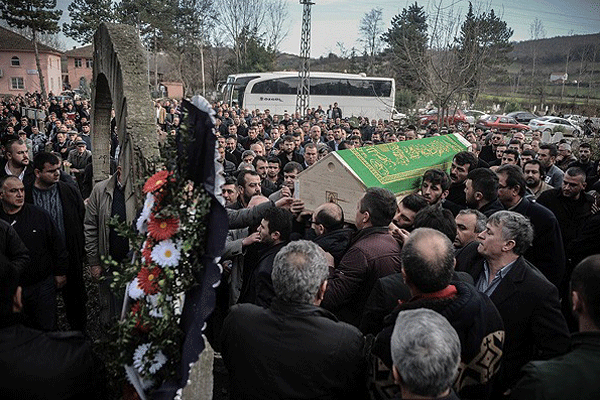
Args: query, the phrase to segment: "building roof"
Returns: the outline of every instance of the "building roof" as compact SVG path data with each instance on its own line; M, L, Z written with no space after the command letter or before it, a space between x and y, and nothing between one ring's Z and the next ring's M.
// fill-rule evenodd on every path
M66 57L81 58L92 58L93 52L93 46L94 45L90 44L85 46L65 51L64 54Z
M21 35L3 27L0 27L0 51L35 51L34 46L31 40ZM38 42L38 52L57 54L62 56L62 52L60 51Z

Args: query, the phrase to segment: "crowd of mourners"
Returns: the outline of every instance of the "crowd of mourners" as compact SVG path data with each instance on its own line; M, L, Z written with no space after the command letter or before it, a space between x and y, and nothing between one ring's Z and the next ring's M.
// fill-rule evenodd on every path
M600 386L600 175L596 142L543 143L541 131L500 133L466 126L400 126L393 122L366 118L345 118L340 106L312 109L303 117L297 114L273 115L267 110L244 110L214 102L218 160L225 176L222 192L230 227L222 259L223 275L217 291L217 305L204 332L226 366L230 381L226 389L230 399L537 399L598 399ZM10 377L6 398L64 398L103 397L102 367L82 335L56 331L56 292L61 290L70 328L86 332L84 264L88 265L93 278L110 277L111 270L100 262L102 255L125 261L129 246L106 222L115 215L125 219L125 201L119 167L110 178L92 187L88 102L43 102L33 95L0 100L0 127L4 157L0 180L0 374ZM307 211L297 184L300 174L332 151L451 134L461 134L471 146L453 157L449 172L433 168L425 171L416 190L398 200L388 189L370 187L356 199L356 214L348 217L337 203L329 202ZM159 144L180 129L180 104L173 99L154 102ZM122 298L110 291L108 278L99 281L100 319L106 327L120 314ZM19 112L24 106L44 110L46 121L30 121ZM117 132L113 129L112 158L118 157Z

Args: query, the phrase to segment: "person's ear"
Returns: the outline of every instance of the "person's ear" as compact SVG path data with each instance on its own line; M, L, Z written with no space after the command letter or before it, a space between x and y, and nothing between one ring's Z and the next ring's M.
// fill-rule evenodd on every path
M366 210L363 214L363 223L369 222L370 220L370 213L367 211Z
M572 300L572 311L576 314L581 314L583 310L583 303L580 296L578 292L574 291L571 292Z
M281 238L281 235L279 231L275 231L270 234L273 240L277 241L278 240Z
M480 192L475 192L474 196L477 202L481 201L483 198L483 194Z
M393 366L392 369L392 373L394 381L395 384L399 386L401 385L402 381L399 371L398 371L396 366Z
M18 286L16 291L13 297L13 312L19 312L21 311L23 307L22 300L22 290L21 286Z
M508 251L506 252L513 250L516 244L517 243L513 240L509 240L503 245L502 250L504 251Z
M445 192L444 190L441 196L441 199L445 199L448 195L449 194L449 190L445 190Z
M407 275L403 266L401 268L401 272L403 279L406 285L409 281Z

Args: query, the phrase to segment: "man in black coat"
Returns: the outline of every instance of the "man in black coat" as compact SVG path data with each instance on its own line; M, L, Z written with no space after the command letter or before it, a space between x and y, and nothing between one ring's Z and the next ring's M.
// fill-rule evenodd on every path
M396 319L402 311L420 308L426 308L436 311L446 318L458 334L461 344L461 371L454 383L454 388L462 399L480 399L489 397L493 382L499 371L505 333L501 317L491 300L468 283L453 281L454 265L454 249L451 241L441 232L428 228L417 228L407 239L402 251L402 274L410 292L410 299L401 302L384 320L385 328L378 334L372 351L391 369L391 361L390 340ZM486 359L486 363L481 363L481 359Z
M311 224L312 228L317 236L312 240L317 244L325 251L331 254L334 258L335 266L337 266L346 252L348 248L353 231L349 228L344 228L344 214L342 209L337 203L324 203L316 208L312 215Z
M66 282L66 274L68 263L68 255L65 245L57 231L49 214L44 210L36 206L24 202L25 195L23 183L15 176L0 177L0 218L10 224L15 230L29 251L30 261L22 272L20 284L23 288L23 294L24 310L36 327L48 331L56 328L56 288L62 288Z
M453 158L450 173L451 184L449 190L446 200L450 201L462 208L466 208L465 186L465 182L469 172L477 168L478 164L477 157L472 152L464 151L456 154Z
M222 344L223 359L230 376L230 394L232 399L262 399L266 398L289 399L335 399L366 398L364 387L366 362L363 355L364 337L355 327L338 321L334 315L319 306L327 285L328 263L319 247L311 242L300 240L291 243L284 247L275 258L272 273L272 281L276 297L267 309L253 304L240 304L233 306L223 325Z
M271 208L265 214L258 229L261 244L269 246L259 255L258 265L255 269L255 285L256 295L254 299L244 299L247 301L264 307L268 307L275 296L271 275L273 267L273 263L276 255L283 246L288 242L292 227L292 215L288 210L280 208Z
M17 269L0 254L0 374L2 381L0 392L3 399L28 399L32 400L61 399L103 399L107 395L103 389L103 367L92 352L90 344L85 341L81 333L73 332L58 332L46 333L25 326L22 312L22 288L18 285L19 277Z
M498 199L498 177L493 171L483 168L479 168L469 172L465 185L466 204L471 208L476 209L488 217L497 211L505 209Z
M552 212L536 202L525 197L526 191L526 181L521 169L514 165L503 165L497 171L499 182L498 198L507 210L514 211L529 218L534 230L534 238L531 246L524 255L526 259L539 269L549 281L558 287L564 277L565 265L565 255L560 227L556 218Z
M34 171L36 178L34 183L25 187L25 201L45 209L50 215L59 233L66 244L69 255L69 264L67 270L67 283L63 291L68 322L73 330L84 330L86 323L86 295L83 277L83 261L85 254L84 248L85 244L83 228L85 209L81 195L76 187L60 181L60 161L54 154L46 152L40 152L34 158Z
M479 235L480 242L474 242L461 249L456 255L456 269L470 273L478 290L489 296L502 317L506 334L504 346L503 365L495 394L500 397L515 384L521 367L531 360L548 359L566 352L569 346L569 332L564 318L561 312L557 288L548 281L539 270L529 263L523 256L533 240L533 230L527 218L515 212L509 211L499 211L488 219L486 230Z
M569 248L569 243L577 237L586 220L590 218L592 214L592 207L594 200L592 196L585 192L586 184L586 175L580 168L574 167L570 167L565 173L563 180L562 187L545 191L538 198L538 202L546 207L553 212L557 219L561 228L562 237L565 249Z

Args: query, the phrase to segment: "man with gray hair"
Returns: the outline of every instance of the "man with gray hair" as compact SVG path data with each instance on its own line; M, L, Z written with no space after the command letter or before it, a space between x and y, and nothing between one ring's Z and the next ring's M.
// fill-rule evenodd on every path
M506 334L503 359L503 366L498 384L494 390L496 396L500 397L507 394L516 382L520 368L529 361L551 358L566 352L569 346L569 333L565 319L561 312L557 288L545 278L543 274L523 257L533 240L533 229L527 217L512 211L498 211L488 218L486 229L478 236L479 242L472 242L456 254L456 270L470 273L475 281L475 287L490 298L498 310L503 320Z
M464 209L459 211L458 215L454 218L457 226L457 234L454 243L454 247L458 249L463 247L477 239L478 234L485 230L487 218L484 214L477 210L471 209Z
M457 375L460 361L461 345L456 331L444 317L434 311L422 309L402 311L398 316L391 339L391 348L393 363L392 371L395 383L400 387L401 395L397 398L406 399L418 398L422 399L457 400L458 398L451 388Z
M320 307L327 284L328 264L323 251L315 243L301 240L288 243L275 257L272 274L273 287L276 295L268 309L251 304L240 304L233 306L223 325L222 344L222 355L230 376L230 395L232 399L285 398L326 398L331 399L364 398L365 360L363 354L364 338L357 328L337 320L334 315Z

